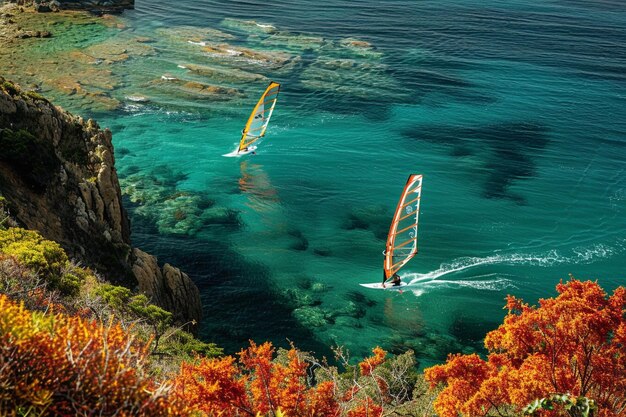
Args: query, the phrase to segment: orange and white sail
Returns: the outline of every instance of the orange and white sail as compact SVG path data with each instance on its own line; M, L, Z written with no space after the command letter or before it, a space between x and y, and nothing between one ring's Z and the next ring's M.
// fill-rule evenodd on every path
M271 82L255 106L242 132L242 137L239 145L238 152L243 151L258 140L264 136L276 103L280 89L280 84L275 82Z
M421 195L422 181L422 175L413 174L410 175L404 188L395 211L388 235L386 246L384 264L384 270L385 278L389 279L397 272L412 258L418 253L418 242L417 237Z

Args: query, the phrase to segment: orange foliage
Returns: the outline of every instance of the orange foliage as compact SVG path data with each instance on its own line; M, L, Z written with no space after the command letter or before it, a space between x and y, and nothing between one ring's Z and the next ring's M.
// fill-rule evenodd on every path
M498 411L503 407L512 406L518 410L536 398L545 397L554 392L566 392L576 396L585 396L597 401L600 417L626 416L626 322L624 316L626 304L626 289L619 287L609 298L596 282L573 280L557 285L558 297L539 300L539 307L531 306L512 296L507 297L508 314L500 327L486 335L485 344L490 353L486 362L476 355L451 355L446 363L425 370L425 376L432 386L441 383L447 385L435 401L435 408L441 417L456 417L459 412L467 416L484 415L491 410Z
M367 376L371 375L375 368L377 367L385 361L386 352L380 347L377 347L373 349L374 356L369 358L364 359L359 365L360 370L362 376Z
M348 411L347 414L348 417L378 417L382 416L383 408L379 405L374 402L370 397L366 397L354 408Z
M195 364L185 364L180 374L174 382L176 396L193 410L199 410L210 416L219 415L224 417L247 415L276 415L279 410L289 417L338 417L344 409L349 417L378 417L382 415L382 407L368 396L354 397L359 388L354 384L343 394L339 391L335 382L331 380L322 381L313 387L307 379L307 371L309 367L302 354L293 347L287 352L285 357L275 358L275 350L270 342L258 345L250 341L250 347L240 352L237 365L233 356L219 359L198 359ZM386 354L381 348L374 349L375 356L364 361L368 366L361 367L371 376L373 369L382 363Z
M247 378L239 376L239 370L234 363L235 359L229 356L221 358L198 360L196 364L183 363L179 374L175 382L176 394L191 408L202 411L208 415L237 415L239 410L252 410L247 398L245 384Z
M141 369L147 354L147 346L137 343L119 326L112 324L107 325L61 314L46 314L29 311L0 293L0 389L0 413L21 409L31 410L34 415L92 415L95 411L104 415L135 416L140 415L160 416L179 415L178 408L169 402L165 391L142 374Z
M374 370L379 366L385 362L386 352L381 348L377 346L372 351L375 355L365 359L359 363L359 367L361 376L373 378L379 390L380 395L385 401L389 401L388 394L389 389L388 384L382 377L373 374ZM366 411L370 410L366 407L362 409L367 413L363 415L371 416L371 414ZM366 402L371 399L366 398ZM355 390L351 390L352 393Z

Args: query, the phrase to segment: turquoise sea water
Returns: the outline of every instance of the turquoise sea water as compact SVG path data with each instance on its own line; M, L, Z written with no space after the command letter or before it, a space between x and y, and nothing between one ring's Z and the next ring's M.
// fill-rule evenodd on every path
M136 10L123 14L128 27L116 36L146 36L155 53L114 67L123 79L114 94L125 102L122 110L96 115L101 125L113 130L118 170L132 219L133 243L188 272L201 289L205 317L200 335L234 353L251 339L285 345L289 342L327 356L331 345L342 345L359 358L377 344L396 353L413 348L423 366L443 360L448 352L478 350L485 333L501 323L505 295L514 294L532 302L555 294L555 285L571 273L582 279L597 279L608 290L625 283L626 258L626 8L621 1L413 1L296 1L137 1ZM409 173L424 174L419 253L400 273L411 286L402 293L367 290L357 284L380 281L385 235L400 192ZM249 113L270 79L282 83L282 91L267 134L255 156L228 158L220 156L233 150ZM236 89L211 96L180 85L192 81ZM148 103L132 101L135 96L147 97Z

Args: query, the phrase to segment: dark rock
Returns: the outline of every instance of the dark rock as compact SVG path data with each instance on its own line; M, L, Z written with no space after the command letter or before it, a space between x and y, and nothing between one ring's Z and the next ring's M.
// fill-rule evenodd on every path
M52 10L48 4L46 3L36 3L35 6L35 11L42 13L52 12Z
M115 13L120 13L127 9L134 9L134 0L54 0L47 2L43 2L20 0L17 4L34 4L35 10L38 12L55 12L61 10L85 10L96 14Z
M113 13L120 13L127 9L134 9L134 0L112 0L108 1L104 0L59 0L60 8L66 10L86 10L96 14Z
M296 242L292 243L289 248L293 250L302 251L306 251L309 245L308 241L301 231L296 229L288 230L288 234L296 239Z
M198 288L186 274L168 264L160 268L155 257L135 248L133 252L135 259L133 266L133 271L138 281L138 289L149 297L151 301L172 312L176 321L184 323L193 320L192 328L196 327L202 316L202 307Z

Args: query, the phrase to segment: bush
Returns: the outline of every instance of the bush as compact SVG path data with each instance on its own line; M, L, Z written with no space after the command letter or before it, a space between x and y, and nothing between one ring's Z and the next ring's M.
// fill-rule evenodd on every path
M45 308L48 306L47 301L56 301L45 292L45 283L31 270L21 264L12 256L0 254L0 292L9 296L13 299L19 300L25 303L31 309Z
M413 366L415 362L412 351L387 361L385 351L379 348L373 350L374 355L364 360L357 366L350 366L343 379L338 373L337 369L318 362L313 357L294 348L276 351L269 342L259 345L250 341L250 347L241 351L238 359L231 356L210 359L202 358L183 364L180 373L174 381L176 396L193 410L209 416L278 415L279 411L290 417L379 417L390 414L401 403L406 406L405 410L411 410L411 405L406 402L414 389L408 379L417 379ZM422 406L420 410L433 410ZM404 412L400 415L414 415Z
M223 353L223 349L218 347L213 343L206 343L196 338L190 333L178 329L170 328L163 334L160 351L173 356L181 356L189 358L193 357L193 355L200 355L208 358L221 356Z
M61 246L55 242L44 239L39 233L19 228L10 228L6 230L0 230L0 252L13 256L22 264L38 274L54 288L61 288L66 287L69 289L74 287L70 279L65 282L63 273L69 262L68 258Z
M154 383L143 371L148 352L148 346L137 342L118 325L100 323L62 314L33 313L4 296L0 295L0 407L0 411L12 410L19 415L62 415L85 416L90 415L149 416L175 416L183 414L180 407L167 397L167 388Z
M63 295L72 297L77 295L89 272L71 264L64 250L56 242L44 239L38 232L17 228L10 228L5 230L0 229L0 253L13 256L17 261L37 275L46 282L49 290L57 290Z
M484 360L476 355L450 355L446 364L425 369L425 377L433 385L440 384L444 387L434 404L440 417L455 417L459 415L480 416L490 413L519 415L527 404L543 404L534 400L556 393L568 393L576 397L585 397L597 404L601 417L623 416L626 403L626 357L624 348L626 344L626 288L620 286L609 297L595 281L583 282L573 279L569 282L557 285L558 297L541 299L538 306L531 306L512 296L507 299L508 314L499 328L487 334L485 345L489 352L488 359Z

